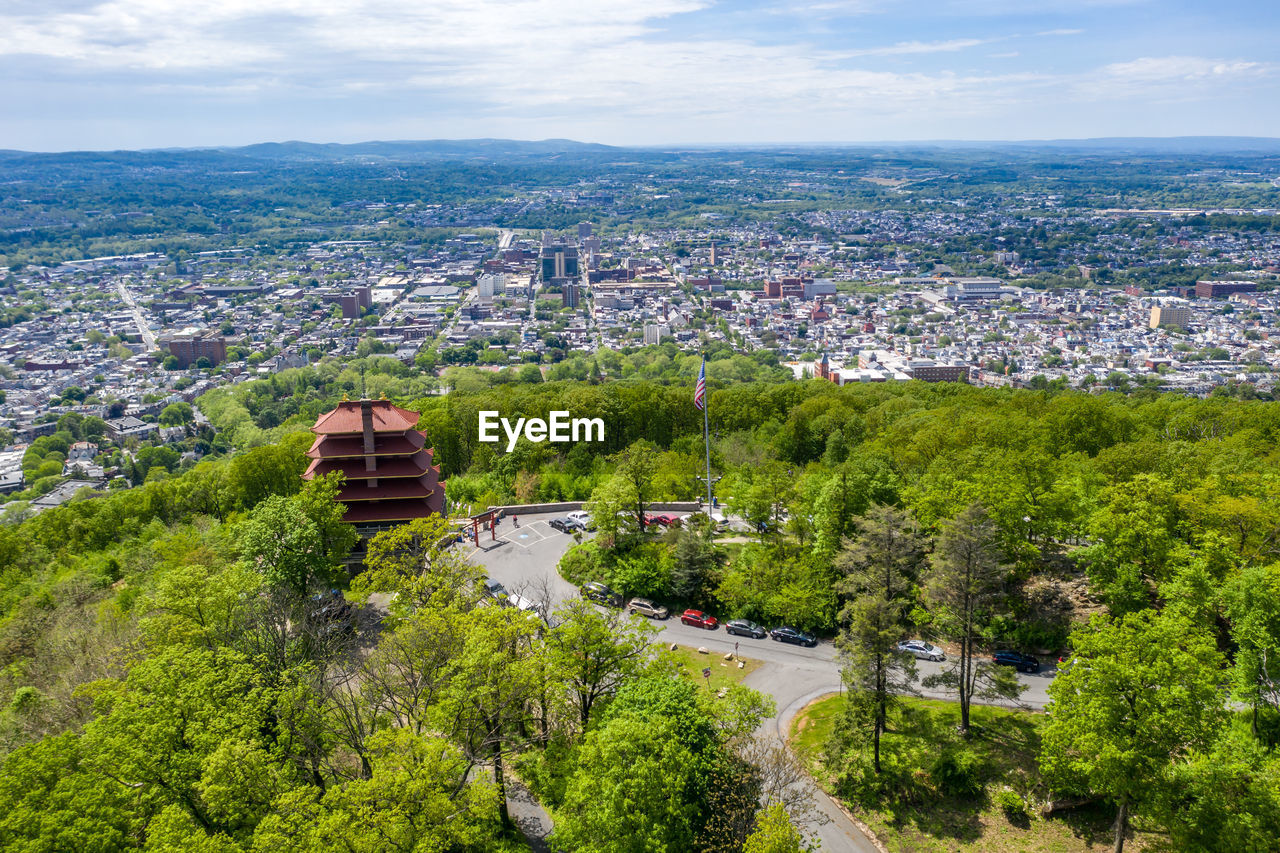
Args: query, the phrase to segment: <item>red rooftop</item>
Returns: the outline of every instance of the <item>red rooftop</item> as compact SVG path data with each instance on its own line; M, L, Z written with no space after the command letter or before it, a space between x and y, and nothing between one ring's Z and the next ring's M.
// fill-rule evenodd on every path
M320 416L312 428L317 437L306 455L313 460L302 477L307 480L335 471L345 473L346 481L337 499L348 506L344 521L368 528L404 522L434 514L444 515L444 485L439 478L439 465L433 465L433 449L426 447L426 434L415 428L419 418L418 413L400 408L385 400L342 401L337 408Z

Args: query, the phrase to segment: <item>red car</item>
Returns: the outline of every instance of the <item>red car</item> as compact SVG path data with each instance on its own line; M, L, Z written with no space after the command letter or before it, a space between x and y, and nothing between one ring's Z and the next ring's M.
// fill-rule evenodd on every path
M669 527L680 522L680 516L667 513L661 514L646 514L645 518L646 526L657 524L665 527Z
M688 625L705 628L709 630L716 630L719 624L718 619L702 611L692 609L688 609L681 615L681 623Z

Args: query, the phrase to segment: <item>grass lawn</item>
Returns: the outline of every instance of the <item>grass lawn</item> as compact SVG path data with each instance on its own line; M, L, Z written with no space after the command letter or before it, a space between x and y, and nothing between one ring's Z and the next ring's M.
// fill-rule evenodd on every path
M971 737L966 745L958 735L959 705L935 700L906 699L882 739L882 764L893 782L877 790L864 782L871 777L870 738L846 751L844 779L828 761L826 750L841 714L843 697L831 696L810 704L792 721L791 744L822 786L858 815L893 853L976 853L986 851L1033 853L1076 853L1111 849L1114 809L1104 804L1062 811L1047 819L1039 817L1037 801L1022 812L1007 813L994 799L1006 786L1023 796L1038 791L1036 761L1043 715L974 705L971 709ZM976 756L981 791L975 795L947 795L941 791L929 771L937 755L963 746ZM1126 843L1126 850L1142 850L1153 837L1137 831Z
M702 674L704 668L711 668L710 688L713 692L722 688L738 684L749 674L762 664L759 660L740 658L745 666L738 668L738 661L725 661L722 653L712 652L708 654L699 654L695 647L681 646L675 651L663 651L675 659L686 676L702 686L706 686L706 680Z

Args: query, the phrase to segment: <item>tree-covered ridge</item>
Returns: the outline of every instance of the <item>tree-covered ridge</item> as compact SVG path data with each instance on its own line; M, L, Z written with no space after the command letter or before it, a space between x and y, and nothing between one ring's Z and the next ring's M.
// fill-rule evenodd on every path
M639 502L697 496L700 413L692 405L687 364L672 362L670 384L640 378L461 385L411 401L449 473L453 501L483 504L577 496L597 508L598 541L575 549L561 567L574 580L604 579L618 590L841 635L851 668L848 695L868 698L843 732L894 747L895 643L909 632L968 647L972 666L941 686L975 696L1003 689L983 657L995 645L1058 650L1074 627L1076 659L1054 690L1078 691L1055 709L1044 737L1061 760L1043 764L1045 785L1102 798L1212 850L1190 817L1255 839L1275 803L1249 780L1275 778L1268 752L1280 717L1273 685L1280 646L1275 447L1280 415L1274 403L1169 396L994 390L918 383L837 387L825 382L733 382L715 378L710 400L718 494L754 526L751 542L716 543L695 525L665 538L639 534L633 519ZM597 838L610 821L672 851L714 829L706 818L726 791L689 777L686 769L742 767L746 750L714 707L666 695L653 685L670 679L638 652L639 635L590 607L569 607L557 635L480 606L473 570L437 548L444 529L408 531L369 550L371 569L352 583L351 600L394 591L398 605L370 655L349 656L345 634L308 616L335 581L348 540L333 510L332 483L299 480L307 416L300 405L278 427L281 440L104 498L85 498L0 528L4 843L83 846L85 837L105 839L103 849L325 849L350 836L358 850L427 825L469 850L501 834L497 777L471 780L475 765L513 763L553 809L565 838ZM512 454L476 445L473 413L493 407L508 416L545 416L552 408L605 418L607 442L568 447L522 442ZM652 708L685 707L688 740L642 740L664 787L636 790L633 778L612 768L633 758L639 733L655 729ZM246 384L222 399L229 409L267 404L275 388L327 406L328 396L353 377L302 382L305 372ZM1180 672L1177 690L1187 704L1143 703L1144 723L1116 741L1108 697L1127 690L1136 703L1151 684ZM642 815L608 811L590 792L650 804ZM585 647L612 663L601 681L582 666ZM842 753L849 779L870 767L856 749ZM1226 688L1246 713L1228 725ZM885 543L886 530L915 530L896 545ZM1228 812L1257 816L1253 829Z

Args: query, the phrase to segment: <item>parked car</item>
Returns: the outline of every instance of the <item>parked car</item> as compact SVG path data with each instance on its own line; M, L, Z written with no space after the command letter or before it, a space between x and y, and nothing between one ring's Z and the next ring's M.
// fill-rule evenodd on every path
M613 607L622 607L622 597L603 583L593 581L585 584L580 590L580 594L583 598Z
M544 619L546 618L543 608L531 600L525 597L515 593L508 593L507 600L510 605L524 611L531 612Z
M1039 671L1040 664L1037 658L1014 651L1008 650L999 650L993 653L992 662L998 665L1013 666L1021 672L1035 673Z
M306 621L314 636L325 638L353 633L356 626L356 610L345 598L341 590L333 589L328 592L313 596L311 609L307 612Z
M590 513L583 510L578 510L567 514L566 519L577 523L581 525L581 529L587 530L591 530L595 528L594 522Z
M548 524L551 528L563 532L567 532L570 528L570 523L567 518L554 518L549 521Z
M783 625L770 630L771 637L776 641L791 643L815 648L818 639L812 634L793 627Z
M667 608L657 604L648 599L642 598L632 598L627 606L629 612L639 614L653 619L666 620L669 616L669 612Z
M919 659L924 659L932 661L944 661L947 657L941 648L921 640L907 640L898 643L897 648L899 652L910 654Z
M715 630L719 627L719 622L717 618L702 611L694 609L688 609L681 615L681 623L691 626L705 628L709 630Z
M586 531L587 527L586 523L577 518L567 517L563 519L565 532Z
M761 639L765 637L767 633L763 627L753 622L746 620L732 620L726 623L726 633L733 635L750 637L754 639Z
M504 586L494 578L486 578L484 581L485 593L499 601L505 601L507 597L507 592Z

